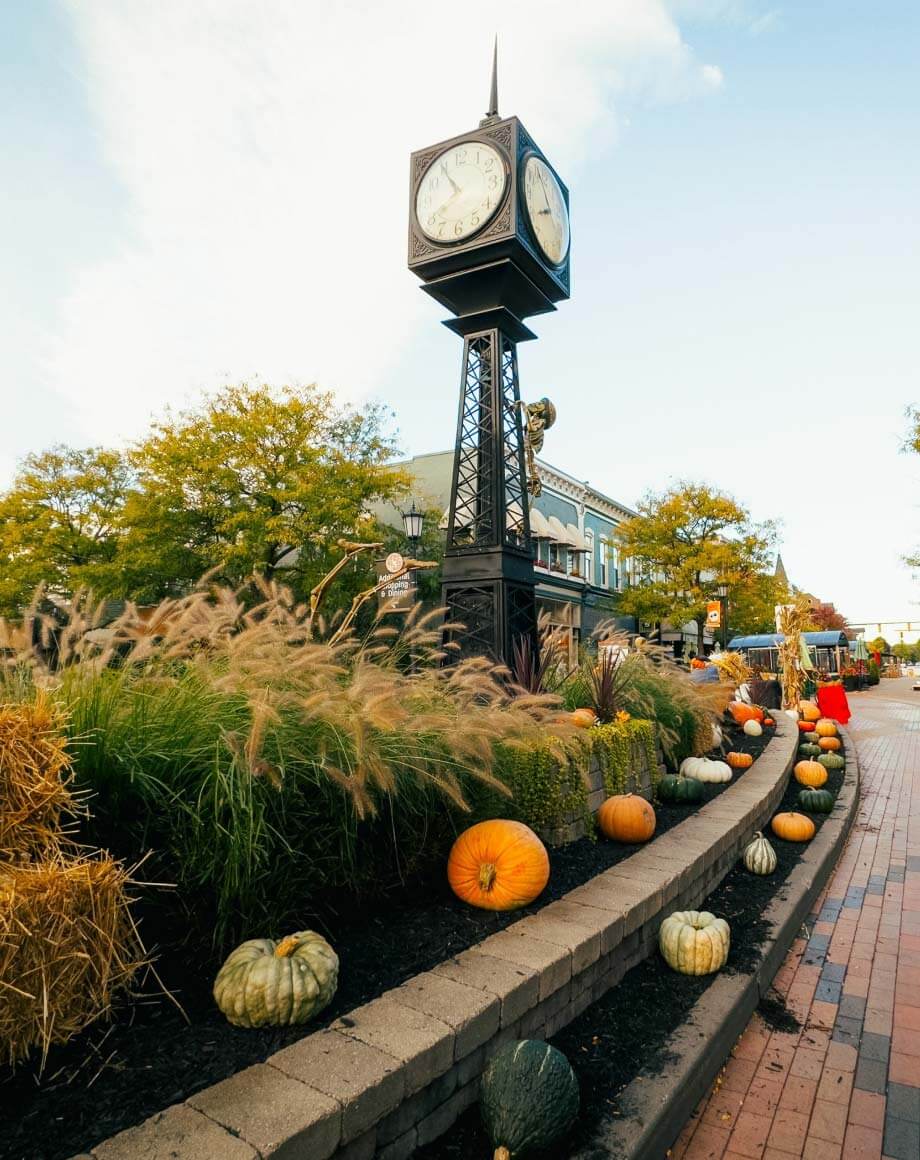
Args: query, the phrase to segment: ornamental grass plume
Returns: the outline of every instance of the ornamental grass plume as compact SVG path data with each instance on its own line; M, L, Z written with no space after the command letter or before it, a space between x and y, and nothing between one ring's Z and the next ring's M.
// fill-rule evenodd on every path
M64 1043L109 1012L115 995L126 987L147 959L130 913L128 893L131 875L109 857L101 853L94 856L67 857L57 854L33 863L0 864L0 1054L11 1067L38 1048L43 1069L51 1045Z

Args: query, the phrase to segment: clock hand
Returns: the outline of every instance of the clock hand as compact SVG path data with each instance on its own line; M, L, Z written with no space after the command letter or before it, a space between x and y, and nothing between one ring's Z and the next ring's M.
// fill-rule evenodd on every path
M439 166L452 187L455 194L459 192L460 188L457 184L451 177L447 170L444 162L442 161Z

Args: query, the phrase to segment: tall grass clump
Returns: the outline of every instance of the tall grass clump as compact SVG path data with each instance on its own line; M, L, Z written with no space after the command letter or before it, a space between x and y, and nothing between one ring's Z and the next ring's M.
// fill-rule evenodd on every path
M258 585L256 601L219 586L164 603L148 616L129 605L116 624L101 632L97 609L87 597L75 602L70 622L56 638L52 669L45 650L20 650L7 665L3 700L30 700L40 687L61 708L70 740L76 791L88 794L89 814L80 837L131 861L153 851L158 876L176 883L176 899L196 925L210 928L217 945L307 915L336 892L356 894L405 880L440 856L481 795L509 794L495 767L495 745L537 739L551 726L557 701L539 694L515 695L503 672L483 659L442 666L440 614L411 613L399 634L379 622L368 635L333 639L284 588Z

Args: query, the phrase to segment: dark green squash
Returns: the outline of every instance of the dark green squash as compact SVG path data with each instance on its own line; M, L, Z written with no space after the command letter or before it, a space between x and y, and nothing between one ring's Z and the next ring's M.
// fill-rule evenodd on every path
M673 803L693 803L701 801L703 797L703 783L695 778L684 776L665 775L658 780L656 791L659 801Z
M798 805L804 812L826 814L832 810L835 800L835 795L827 789L804 789L798 793Z
M535 1039L507 1043L489 1062L482 1076L480 1088L480 1110L483 1124L495 1150L494 1160L515 1160L539 1149L546 1149L566 1134L577 1116L579 1107L579 1090L577 1080L566 1057L547 1043Z
M799 755L803 758L814 758L819 756L823 751L816 744L806 743L799 746Z
M827 770L838 770L844 768L846 763L844 757L837 753L833 752L822 753L817 758L818 762L824 766Z

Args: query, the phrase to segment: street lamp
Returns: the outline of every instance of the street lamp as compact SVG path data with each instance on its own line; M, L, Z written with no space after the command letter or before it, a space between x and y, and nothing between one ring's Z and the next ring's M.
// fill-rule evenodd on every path
M417 509L414 498L409 509L400 513L403 521L405 534L412 547L413 555L417 554L419 542L422 532L424 517L424 512Z
M718 584L717 590L721 605L721 622L722 652L727 651L728 639L728 594L729 588L727 583L723 581Z

